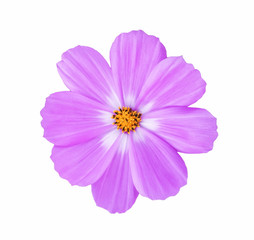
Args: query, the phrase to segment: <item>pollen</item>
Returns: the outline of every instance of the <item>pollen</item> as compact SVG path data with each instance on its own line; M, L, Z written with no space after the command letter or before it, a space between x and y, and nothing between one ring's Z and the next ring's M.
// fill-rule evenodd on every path
M126 133L130 134L130 130L131 131L135 132L136 127L140 127L141 117L142 114L139 112L133 110L129 107L124 107L120 108L119 106L119 110L112 111L114 112L114 115L111 117L116 121L112 124L117 126L117 129L121 129L122 131L122 133Z

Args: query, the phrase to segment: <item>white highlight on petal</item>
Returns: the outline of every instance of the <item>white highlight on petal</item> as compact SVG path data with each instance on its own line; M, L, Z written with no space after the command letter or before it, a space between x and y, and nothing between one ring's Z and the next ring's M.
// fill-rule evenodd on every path
M144 129L143 131L142 127L138 128L137 128L136 132L133 134L133 138L134 142L145 142L145 137L143 133L144 133Z
M119 109L117 108L121 106L121 103L116 93L111 89L112 94L111 94L110 98L109 96L106 97L107 101L108 102L110 106L112 106L113 109Z
M108 125L113 123L115 121L111 118L113 114L113 110L112 113L108 112L109 111L98 110L99 114L98 113L98 118L102 120L102 122Z
M142 114L146 113L147 112L151 109L154 104L153 102L149 102L149 103L143 106L141 106L140 111Z
M131 95L129 95L125 97L124 101L125 107L127 107L134 108L135 106L135 101L136 97Z
M121 136L120 143L119 152L123 155L128 149L128 141L130 136L128 134L124 133L123 132Z
M140 124L141 126L146 128L150 130L156 131L159 127L159 119L153 118L143 118Z
M114 128L114 130L106 134L101 140L102 144L101 142L101 146L103 146L107 148L108 151L112 146L116 140L119 136L120 134L118 130L117 132Z

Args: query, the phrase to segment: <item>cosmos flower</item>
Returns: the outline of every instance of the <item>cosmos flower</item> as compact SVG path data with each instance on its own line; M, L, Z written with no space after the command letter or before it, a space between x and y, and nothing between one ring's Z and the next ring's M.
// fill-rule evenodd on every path
M45 105L41 112L45 138L54 144L51 157L54 163L55 169L62 178L66 179L73 185L85 186L91 185L94 199L97 205L106 209L111 213L124 212L132 206L139 194L150 199L165 199L178 193L181 187L187 183L187 170L184 162L178 152L189 153L202 153L210 151L217 136L216 119L205 109L187 107L202 97L205 92L206 83L201 77L200 72L184 61L183 57L167 57L165 48L156 37L148 35L142 31L133 31L121 34L113 42L110 52L110 66L100 53L89 47L78 46L69 50L62 55L62 59L57 65L58 72L70 91L54 93L47 98Z

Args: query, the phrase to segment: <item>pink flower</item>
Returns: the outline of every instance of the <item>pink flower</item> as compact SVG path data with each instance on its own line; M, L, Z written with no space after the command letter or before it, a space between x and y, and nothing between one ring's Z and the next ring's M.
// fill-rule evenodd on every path
M101 55L93 49L88 47L78 46L65 52L57 66L60 75L70 91L54 93L47 98L45 106L41 112L45 138L54 144L51 157L55 165L56 170L62 178L66 179L73 185L86 186L91 184L93 196L97 205L106 209L112 213L119 212L124 212L132 206L139 194L152 199L165 199L178 193L181 187L187 183L187 170L184 162L177 152L190 153L202 153L210 151L217 136L216 119L205 109L187 107L202 97L205 92L206 83L201 77L200 72L190 64L186 63L182 57L167 57L165 48L156 37L148 35L142 31L133 31L121 34L114 41L110 51L110 57L111 67Z

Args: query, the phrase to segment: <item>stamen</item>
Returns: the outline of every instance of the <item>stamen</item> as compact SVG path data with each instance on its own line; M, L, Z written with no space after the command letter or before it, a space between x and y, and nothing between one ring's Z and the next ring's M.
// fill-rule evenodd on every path
M117 110L113 111L114 115L112 115L112 119L113 119L116 121L112 124L117 126L117 129L122 129L122 133L126 133L130 134L130 130L131 131L135 132L136 127L140 127L139 123L141 122L141 118L142 114L140 112L134 111L129 107L124 107L124 105L121 109L119 106L119 110Z

